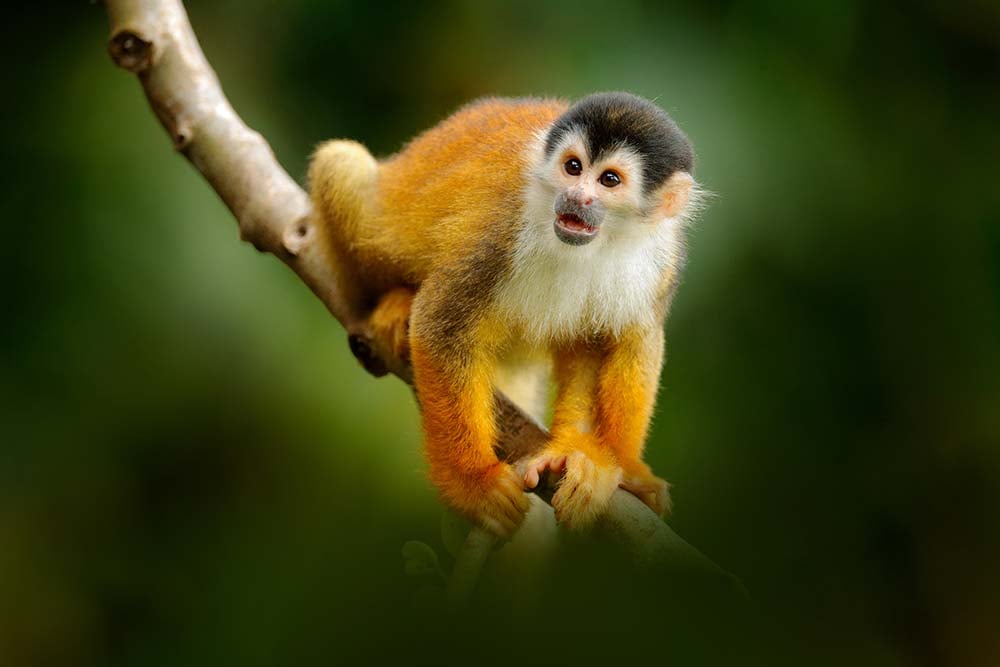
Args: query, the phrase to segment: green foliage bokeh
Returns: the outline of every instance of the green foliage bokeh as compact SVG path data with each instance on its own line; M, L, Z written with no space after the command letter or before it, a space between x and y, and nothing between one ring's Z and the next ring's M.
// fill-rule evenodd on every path
M220 0L187 3L194 27L236 110L271 142L282 164L300 180L313 145L329 137L355 137L383 156L469 99L485 95L582 95L598 89L627 89L658 100L691 136L698 153L697 178L717 195L690 238L690 264L667 326L669 357L647 458L674 486L676 532L739 576L751 591L773 664L861 665L990 664L1000 660L994 622L1000 615L1000 190L996 183L1000 138L1000 12L993 3L745 2L362 2ZM359 662L392 648L403 654L447 642L399 624L413 593L399 550L410 539L438 542L439 505L424 474L416 409L403 383L366 376L349 354L340 328L288 269L239 242L231 215L190 166L173 152L133 77L113 67L105 52L107 21L99 5L28 3L8 10L3 187L5 318L0 333L0 663L177 665ZM495 641L485 658L449 649L469 662L501 659L552 639L539 636ZM634 642L627 630L608 622L605 645ZM657 608L649 608L642 633L658 628ZM609 613L595 596L595 626ZM566 587L586 591L587 578L566 580Z

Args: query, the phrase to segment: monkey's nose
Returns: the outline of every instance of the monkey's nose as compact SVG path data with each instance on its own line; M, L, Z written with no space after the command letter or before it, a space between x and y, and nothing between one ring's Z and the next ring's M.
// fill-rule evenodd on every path
M592 200L593 199L589 198L584 201L584 205L586 206L590 206L592 204Z

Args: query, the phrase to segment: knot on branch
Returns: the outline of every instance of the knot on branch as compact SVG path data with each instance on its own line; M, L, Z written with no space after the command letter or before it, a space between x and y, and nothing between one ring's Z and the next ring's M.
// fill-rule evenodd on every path
M119 31L113 35L108 44L108 50L109 54L116 64L122 68L137 74L144 72L152 63L153 46L151 41L145 39L134 31L126 29Z
M311 239L312 226L310 223L309 216L304 216L290 225L284 230L282 242L285 249L293 257L298 255L300 251Z
M188 123L178 120L171 134L175 150L182 152L186 150L191 143L194 134Z

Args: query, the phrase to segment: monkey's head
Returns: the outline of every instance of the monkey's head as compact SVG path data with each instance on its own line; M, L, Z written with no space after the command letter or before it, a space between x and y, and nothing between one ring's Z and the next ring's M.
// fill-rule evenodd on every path
M672 119L652 102L628 93L614 92L595 94L582 99L567 110L548 130L544 137L541 161L534 175L553 198L553 227L556 237L564 243L577 246L590 243L602 233L602 229L642 224L685 215L690 202L694 181L691 175L694 157L691 144Z

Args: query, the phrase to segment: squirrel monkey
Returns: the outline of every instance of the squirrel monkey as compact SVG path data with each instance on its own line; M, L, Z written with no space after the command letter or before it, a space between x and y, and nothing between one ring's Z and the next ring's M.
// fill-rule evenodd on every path
M652 102L625 92L590 95L571 106L560 100L486 99L466 106L383 161L376 161L359 142L336 140L321 144L311 161L309 179L321 242L345 277L342 289L391 351L412 361L431 479L449 506L501 537L514 533L529 505L524 489L535 488L546 471L563 475L552 501L559 522L574 528L586 527L603 511L617 487L628 489L661 515L669 508L668 486L641 459L663 359L663 325L684 259L683 227L698 203L691 144L671 118ZM549 369L558 383L549 444L521 471L497 458L493 392L496 387L537 415Z

